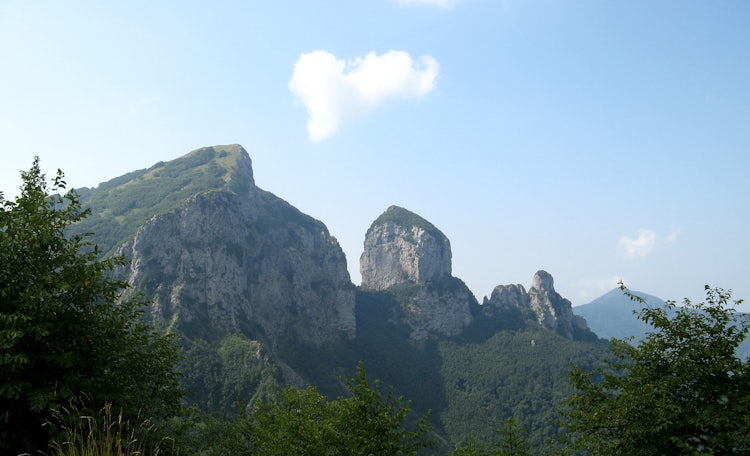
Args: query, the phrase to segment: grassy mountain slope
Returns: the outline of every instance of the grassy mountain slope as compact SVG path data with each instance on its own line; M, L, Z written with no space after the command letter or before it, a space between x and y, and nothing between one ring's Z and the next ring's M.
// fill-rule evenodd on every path
M201 148L175 160L157 163L150 168L132 172L101 184L94 189L86 188L77 189L83 206L91 208L92 214L77 227L80 231L93 233L92 241L99 246L103 254L111 254L116 247L133 236L138 227L154 216L174 210L195 194L222 189L238 192L246 191L248 183L252 183L252 173L240 162L251 159L239 145L230 145Z

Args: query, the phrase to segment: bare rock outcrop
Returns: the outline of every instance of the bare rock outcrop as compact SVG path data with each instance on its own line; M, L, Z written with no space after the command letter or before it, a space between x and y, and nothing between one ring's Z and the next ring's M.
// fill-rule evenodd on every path
M362 275L362 286L370 289L383 290L395 285L405 283L421 283L451 277L451 251L449 239L433 225L421 217L405 209L395 206L391 206L373 222L366 235L363 254L360 259L360 271Z
M571 302L563 297L554 290L554 281L552 276L545 271L540 270L534 276L529 292L530 302L528 303L537 316L538 322L543 326L549 329L554 330L567 337L572 338L576 329L583 329L588 330L588 326L582 317L573 315Z
M290 336L304 342L318 344L355 335L354 288L348 273L345 256L337 241L328 232L324 224L300 212L284 201L254 186L250 158L243 148L229 151L237 156L221 155L223 162L234 160L233 167L244 171L233 176L244 176L245 182L228 182L227 187L196 194L170 212L153 216L138 229L133 239L120 248L120 252L128 261L125 274L131 286L153 300L151 316L179 328L183 333L211 339L218 334L240 332L251 338L262 337L273 345L281 338Z
M573 314L571 302L555 291L553 278L548 272L540 270L533 277L531 286L527 292L522 285L498 285L493 291L489 299L485 298L482 307L485 315L491 315L499 310L517 309L521 310L530 309L535 316L538 323L542 326L569 338L573 338L578 331L588 332L589 328L584 318Z
M373 222L366 235L363 254L360 259L360 268L363 288L378 291L391 290L399 302L405 321L396 323L406 323L411 329L410 339L421 340L433 337L454 336L459 334L473 322L472 306L477 305L475 298L463 281L451 276L451 254L450 243L446 236L433 225L421 217L403 208L392 206Z

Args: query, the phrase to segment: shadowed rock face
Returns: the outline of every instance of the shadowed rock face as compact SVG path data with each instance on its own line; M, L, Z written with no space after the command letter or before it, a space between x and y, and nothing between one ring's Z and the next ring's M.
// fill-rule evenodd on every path
M574 333L575 329L588 329L585 319L573 314L571 302L560 295L554 290L554 281L551 275L545 271L538 271L535 275L532 281L532 285L529 290L530 302L530 306L537 316L537 319L542 326L554 330L567 337L572 338Z
M290 335L302 341L318 344L337 339L354 337L356 328L354 309L354 287L351 283L343 252L324 224L300 212L281 199L256 187L253 182L251 161L245 150L238 147L235 166L245 172L234 173L235 179L245 176L245 182L229 182L226 188L195 194L173 211L154 216L141 226L131 241L122 246L119 251L128 261L125 273L129 284L153 300L151 315L179 328L185 333L198 335L240 332L252 338L262 337L273 344L281 338Z
M363 287L378 290L383 290L402 283L422 283L451 277L451 252L450 243L446 236L431 224L417 215L397 206L392 206L375 221L367 232L364 244L364 251L360 259L360 269Z

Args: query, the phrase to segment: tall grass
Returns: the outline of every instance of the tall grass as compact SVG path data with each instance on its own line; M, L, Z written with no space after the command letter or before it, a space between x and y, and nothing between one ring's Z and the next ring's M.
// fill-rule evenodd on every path
M122 413L115 414L111 404L105 404L96 414L90 413L74 404L52 412L52 418L47 424L50 428L49 456L155 456L165 454L178 454L173 439L161 437L154 423L147 418L134 425L128 420L123 419Z

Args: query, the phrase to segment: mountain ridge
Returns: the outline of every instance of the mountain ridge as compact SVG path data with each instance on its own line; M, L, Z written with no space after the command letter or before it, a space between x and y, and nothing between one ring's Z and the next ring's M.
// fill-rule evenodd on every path
M356 287L349 276L346 256L323 222L303 213L276 195L255 185L251 157L239 145L204 147L177 159L121 176L91 189L81 189L82 203L92 209L91 222L77 227L81 232L94 232L102 244L102 255L122 254L126 262L118 272L132 287L130 292L150 300L146 316L163 329L180 334L185 387L195 392L195 403L209 413L232 414L239 399L263 398L278 385L314 385L330 396L342 394L339 375L350 373L358 361L365 361L371 374L394 386L399 393L414 399L416 413L434 409L436 429L456 441L469 437L458 422L464 406L477 411L476 433L489 440L505 418L526 413L518 403L533 403L536 415L523 417L524 425L538 429L537 443L554 434L556 428L544 423L564 396L570 359L590 366L605 356L605 345L583 325L577 324L569 302L554 291L552 275L540 270L531 282L530 294L506 308L481 305L462 280L452 275L450 242L438 228L409 210L392 205L372 223L366 234L360 265L373 280ZM476 353L475 368L454 368L465 351ZM496 390L505 383L516 385L501 394ZM527 366L519 371L505 369L513 364ZM547 348L566 346L566 355ZM524 371L536 371L535 378L524 378ZM467 385L475 391L466 397ZM533 352L534 359L522 359Z
M252 161L248 153L240 145L230 145L199 148L179 158L166 162L161 161L146 169L137 170L101 183L95 188L80 188L76 189L81 198L81 203L92 210L92 215L81 222L81 231L93 233L93 241L100 247L103 254L112 254L117 245L135 233L135 229L151 217L171 211L197 193L213 190L227 190L238 193L244 193L254 186Z

